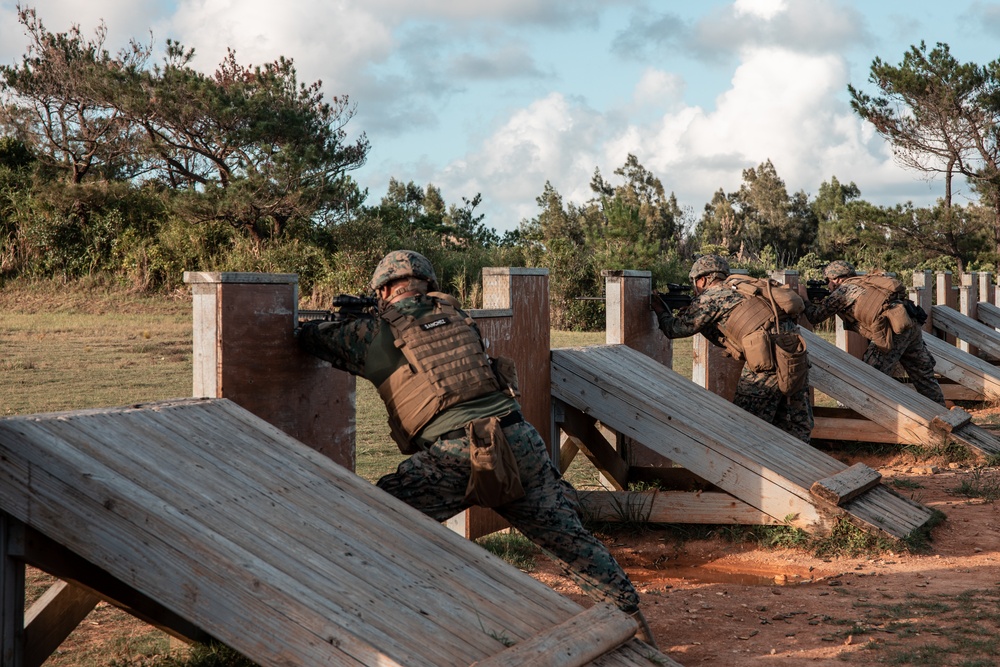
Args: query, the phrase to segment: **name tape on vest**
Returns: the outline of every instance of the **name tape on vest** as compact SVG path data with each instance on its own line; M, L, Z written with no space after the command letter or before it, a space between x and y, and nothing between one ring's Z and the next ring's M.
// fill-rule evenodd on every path
M436 320L420 325L423 330L428 331L444 325L448 323L450 319L443 317Z

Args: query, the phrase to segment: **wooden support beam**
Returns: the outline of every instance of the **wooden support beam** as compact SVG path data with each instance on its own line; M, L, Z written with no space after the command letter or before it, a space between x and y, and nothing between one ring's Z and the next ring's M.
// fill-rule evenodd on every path
M94 609L100 598L89 591L63 581L58 581L47 590L30 608L25 616L25 646L23 667L40 667L52 654L87 615Z
M23 541L24 524L6 512L0 512L0 665L14 667L22 667L24 651L24 631L25 567L23 561L18 557Z
M897 432L888 429L873 421L866 419L847 418L823 416L814 416L814 425L810 437L815 440L828 440L902 444L906 442Z
M566 472L579 451L578 440L567 434L563 433L560 442L559 468L561 474Z
M583 511L589 520L615 523L620 522L703 524L749 525L777 525L779 521L728 493L719 492L663 491L626 492L616 491L579 491L578 494Z
M594 606L559 624L518 643L504 651L489 658L475 662L471 667L582 667L620 646L633 637L638 629L637 621L607 602Z
M628 465L621 457L615 448L601 433L596 424L596 420L570 405L566 405L564 415L563 430L574 439L574 444L584 453L597 469L603 473L618 491L628 487Z
M983 302L979 304L977 311L979 321L986 325L995 329L1000 329L1000 307L992 304Z
M813 483L810 489L811 494L820 499L839 506L879 484L882 477L881 473L859 462L836 474Z

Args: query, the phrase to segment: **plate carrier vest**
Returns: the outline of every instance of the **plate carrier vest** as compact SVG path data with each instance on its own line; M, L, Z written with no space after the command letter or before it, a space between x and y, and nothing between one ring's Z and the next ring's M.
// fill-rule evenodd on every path
M747 297L733 309L725 323L719 326L727 350L735 359L747 361L753 367L767 366L767 362L755 364L753 359L747 359L748 345L755 346L749 337L756 332L765 332L778 333L778 322L784 320L796 320L805 307L803 301L799 295L788 287L769 279L759 279L735 274L724 281L725 286ZM761 367L754 370L767 370Z
M888 309L905 310L900 302L907 298L905 286L899 281L887 275L871 274L846 278L843 282L863 287L863 294L855 301L851 314L842 313L840 317L855 325L859 333L884 350L891 348L893 332L899 333L906 328L906 323L891 322L887 314ZM895 311L892 315L899 316Z
M472 318L460 312L450 300L433 294L426 297L434 303L433 310L418 318L404 314L390 305L379 315L390 327L395 340L395 346L401 350L407 362L394 371L377 389L386 406L393 437L405 455L418 450L410 442L436 415L455 405L502 390Z

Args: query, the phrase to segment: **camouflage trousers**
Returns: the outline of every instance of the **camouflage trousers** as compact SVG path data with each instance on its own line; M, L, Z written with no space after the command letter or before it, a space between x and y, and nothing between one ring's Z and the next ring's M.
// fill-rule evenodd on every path
M613 603L628 614L638 609L638 596L628 577L605 546L582 525L575 489L563 479L553 464L537 431L525 421L503 429L516 458L525 494L523 498L493 509L561 565L566 572L592 598ZM395 472L382 477L377 486L437 521L444 521L469 507L464 498L471 471L468 440L464 438L438 440L428 449L417 453L402 462Z
M934 375L935 360L923 341L923 330L918 327L913 327L900 334L894 335L892 347L887 351L882 350L870 342L863 356L865 363L888 375L892 375L895 366L898 362L905 371L914 387L920 394L944 406L945 400L940 386Z
M754 372L744 367L739 380L734 399L734 404L795 437L809 444L814 421L808 386L796 393L786 397L777 387L777 377L775 373Z

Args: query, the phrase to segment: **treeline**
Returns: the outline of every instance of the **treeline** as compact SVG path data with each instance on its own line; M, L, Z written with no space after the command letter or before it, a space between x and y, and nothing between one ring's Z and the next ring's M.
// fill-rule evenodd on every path
M19 8L19 17L31 44L19 62L0 69L0 278L56 278L68 281L95 276L142 292L179 288L184 270L297 272L303 292L319 303L336 293L364 291L372 267L387 251L404 246L424 253L434 262L447 289L474 306L480 297L480 270L486 266L542 266L550 269L554 325L565 328L603 327L602 305L578 297L602 295L602 269L651 270L656 285L684 281L694 255L719 251L754 273L790 266L811 276L830 259L845 258L859 265L903 272L920 268L992 270L996 264L997 217L990 206L955 206L947 196L932 208L875 206L863 200L858 186L831 178L814 195L789 191L769 160L744 172L741 188L729 194L720 189L699 214L679 206L676 197L632 155L607 179L595 168L586 202L568 202L547 182L537 199L537 214L500 237L478 211L479 193L449 204L436 186L391 180L385 197L373 204L350 174L367 160L369 138L348 139L346 128L356 109L346 96L327 98L319 83L300 84L291 59L244 67L230 51L211 76L192 69L193 51L168 40L162 62L151 63L152 45L134 41L113 55L105 48L103 24L90 39L76 27L64 33L50 33L32 9ZM861 116L867 98L852 90Z

